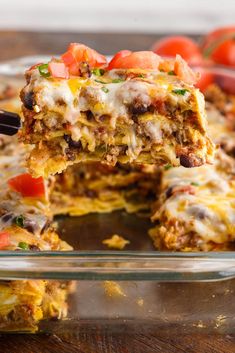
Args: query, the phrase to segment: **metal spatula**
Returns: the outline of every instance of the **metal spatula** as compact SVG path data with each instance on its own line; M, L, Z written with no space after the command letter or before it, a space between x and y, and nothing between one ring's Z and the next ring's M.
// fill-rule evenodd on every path
M21 120L19 115L18 114L2 110L0 110L0 134L2 134L12 136L16 134L21 126Z

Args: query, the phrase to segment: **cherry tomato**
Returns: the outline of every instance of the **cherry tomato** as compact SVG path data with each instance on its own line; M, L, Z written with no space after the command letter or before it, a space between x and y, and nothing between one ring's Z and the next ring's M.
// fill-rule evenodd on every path
M94 50L82 44L76 43L71 43L68 48L67 52L61 56L62 59L65 64L69 69L70 74L75 75L79 75L79 64L83 62L87 62L90 66L91 68L95 68L102 67L106 65L107 61L105 57Z
M203 50L209 46L216 40L223 37L228 36L235 33L235 26L225 26L227 27L222 27L215 30L209 33L203 38L201 47L202 47Z
M212 60L216 63L233 67L235 67L235 39L229 39L231 40L226 40L220 44L213 50L212 49L211 56Z
M48 64L48 69L52 76L56 78L62 78L67 79L69 78L69 74L68 67L62 62L53 62L53 61Z
M123 50L121 51L120 51L114 55L114 56L111 60L108 65L108 69L110 70L114 68L115 68L115 66L118 62L119 59L129 55L131 54L131 51L127 50Z
M1 232L0 233L0 250L1 250L10 245L10 237L9 233L8 233L4 231L3 231Z
M119 56L119 57L115 59L115 55L114 57L111 61L109 65L110 70L111 69L145 69L154 70L158 69L161 58L157 55L154 53L150 51L138 51L140 52L135 52L125 53L121 55L118 52Z
M204 57L212 59L215 63L235 67L235 26L230 27L226 27L218 29L210 33L206 36L202 45L203 53Z
M153 45L152 50L157 54L166 57L174 57L178 54L185 60L190 64L200 64L202 61L202 55L200 51L199 47L195 41L188 37L184 36L169 36L158 41Z
M18 192L24 197L44 197L45 195L45 186L44 181L42 177L37 178L33 178L30 174L26 173L24 173L12 178L8 180L8 184L11 189Z

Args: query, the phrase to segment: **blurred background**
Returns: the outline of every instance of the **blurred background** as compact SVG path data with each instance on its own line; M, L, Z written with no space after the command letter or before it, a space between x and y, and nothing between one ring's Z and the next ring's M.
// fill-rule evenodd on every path
M38 1L30 0L1 0L0 24L0 28L8 29L53 30L92 32L96 31L131 32L154 33L159 32L170 33L168 32L200 33L208 31L215 27L233 23L235 19L235 0L229 0L218 1L212 0L151 0L98 0L88 0L84 1L74 0L42 0Z
M64 52L69 42L82 42L106 54L112 54L123 48L133 50L143 50L150 49L155 41L165 34L188 34L197 40L201 34L205 34L215 28L233 24L235 19L235 0L229 0L218 1L212 0L131 0L98 0L88 0L84 1L74 0L42 0L38 1L30 0L1 0L0 23L0 60L6 60L20 56L40 54L58 54Z

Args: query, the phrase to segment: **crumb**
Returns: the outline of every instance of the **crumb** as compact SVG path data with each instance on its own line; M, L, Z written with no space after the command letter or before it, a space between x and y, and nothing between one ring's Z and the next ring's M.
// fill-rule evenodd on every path
M227 318L227 317L223 315L219 315L219 317L218 315L215 321L215 328L219 328L220 326L224 324Z
M139 298L137 299L137 303L141 308L143 306L144 302L145 301L141 298Z
M120 297L118 296L126 297L126 295L123 291L120 285L117 283L113 281L105 281L104 283L104 287L106 295L110 297Z
M122 237L116 234L111 237L102 241L102 243L106 245L110 248L122 250L126 245L130 243L131 242Z
M193 324L194 327L201 328L206 328L206 325L200 320L199 319L198 323Z

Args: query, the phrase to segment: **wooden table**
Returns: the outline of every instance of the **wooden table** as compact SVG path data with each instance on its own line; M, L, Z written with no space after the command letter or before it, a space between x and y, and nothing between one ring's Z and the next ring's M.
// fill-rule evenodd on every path
M172 335L170 331L166 332L142 333L140 332L136 333L128 332L124 334L102 332L98 326L97 330L78 332L76 338L68 340L66 337L60 337L52 335L0 335L0 353L98 353L172 353L235 353L235 335L218 336L201 334L179 335ZM44 54L58 54L64 52L69 42L83 42L92 47L106 54L110 54L124 48L134 50L144 50L149 48L158 36L154 35L112 34L64 33L36 33L26 32L6 31L0 33L0 60L5 60L27 55Z

